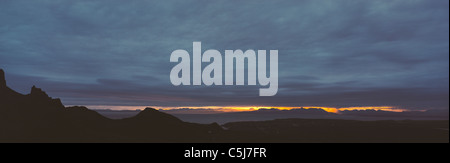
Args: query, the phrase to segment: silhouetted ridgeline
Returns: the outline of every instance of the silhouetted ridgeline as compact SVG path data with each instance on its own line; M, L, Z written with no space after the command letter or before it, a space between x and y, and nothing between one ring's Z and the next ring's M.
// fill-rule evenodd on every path
M33 86L30 94L23 95L14 91L7 87L4 78L4 72L0 69L0 142L210 142L214 139L215 134L222 131L221 127L216 124L207 125L187 123L180 120L168 114L157 111L151 108L147 108L134 117L118 120L112 120L104 117L96 112L83 107L65 107L59 99L53 99L40 89Z
M187 123L169 114L161 112L151 108L147 108L133 117L113 120L105 117L94 111L81 106L65 107L59 99L53 99L40 89L32 86L30 94L22 95L7 87L4 72L0 68L0 142L448 142L448 120L444 121L376 121L366 122L347 120L316 120L290 119L253 122L235 122L224 124L225 130L216 123L206 124ZM317 114L328 114L316 109ZM266 113L271 110L260 111ZM304 112L304 110L297 110L297 112Z

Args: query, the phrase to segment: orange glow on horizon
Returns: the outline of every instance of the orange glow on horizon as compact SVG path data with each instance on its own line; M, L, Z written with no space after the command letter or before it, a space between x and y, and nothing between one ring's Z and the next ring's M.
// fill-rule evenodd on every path
M339 108L339 111L343 111L348 110L348 111L359 110L370 110L383 111L398 112L409 111L405 109L402 109L390 106L380 106L372 107L368 106L370 107L353 107L343 108Z
M187 108L188 109L200 109L215 112L236 112L253 111L261 109L270 109L289 110L302 108L305 109L322 109L325 111L332 113L338 113L346 110L350 111L355 110L369 110L384 111L399 112L410 111L406 109L401 109L396 107L390 106L371 106L357 107L335 108L331 107L309 106L301 106L297 107L287 106L197 106L177 107L173 107L151 106L116 106L96 105L86 106L91 109L100 109L123 110L142 110L148 107L164 110L175 110Z

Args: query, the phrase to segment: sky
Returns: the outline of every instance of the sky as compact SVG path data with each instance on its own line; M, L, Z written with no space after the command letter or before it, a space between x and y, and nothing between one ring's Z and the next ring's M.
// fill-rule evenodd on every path
M412 110L449 109L449 0L379 0L375 1L357 0L285 0L211 1L207 0L165 1L79 0L75 1L63 0L1 0L0 5L0 68L5 69L8 86L26 95L33 84L45 90L50 96L60 98L65 105L108 106L161 106L165 107L214 106L315 106L332 107L387 106ZM275 96L259 97L259 86L173 86L169 78L171 69L177 64L168 61L173 50L184 49L192 55L192 43L196 41L202 42L202 51L215 48L224 55L224 50L278 50L279 80L278 92Z

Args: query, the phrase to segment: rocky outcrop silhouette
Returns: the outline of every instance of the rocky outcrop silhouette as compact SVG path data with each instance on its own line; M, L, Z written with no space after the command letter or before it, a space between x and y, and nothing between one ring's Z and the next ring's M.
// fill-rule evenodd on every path
M81 106L66 107L62 104L60 99L54 99L41 89L33 86L29 94L23 95L7 87L5 78L4 71L0 69L0 132L0 142L206 142L214 140L214 134L224 131L219 125L215 124L207 125L188 123L184 122L173 116L156 110L151 108L147 108L134 117L124 119L116 120L109 119L92 110Z
M6 87L6 82L4 72L1 68L0 71L0 89L2 89Z

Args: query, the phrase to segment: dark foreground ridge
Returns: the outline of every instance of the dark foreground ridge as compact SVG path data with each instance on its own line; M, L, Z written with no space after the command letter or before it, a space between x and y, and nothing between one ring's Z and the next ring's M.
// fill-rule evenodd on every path
M147 108L134 117L118 120L114 120L104 117L96 112L80 106L72 107L65 107L59 99L53 99L40 89L33 86L30 94L22 95L7 87L4 78L4 72L0 69L0 142L213 142L215 135L223 131L221 127L217 124L213 124L209 125L186 123L171 115L163 113L151 108Z
M80 106L72 107L65 107L60 100L51 98L43 91L35 86L31 88L30 94L23 95L7 87L4 72L0 68L0 142L155 142L159 143L182 142L198 143L213 142L448 142L448 120L440 121L372 121L368 122L347 120L319 120L287 119L253 122L233 122L220 126L216 123L206 124L187 123L169 114L158 111L152 108L147 108L133 117L115 120L104 117L96 112L85 107Z

